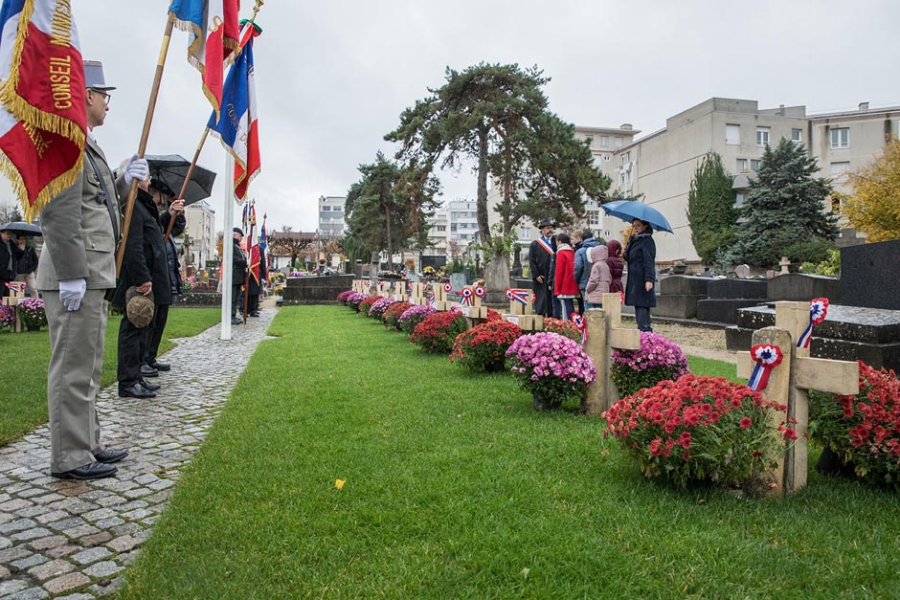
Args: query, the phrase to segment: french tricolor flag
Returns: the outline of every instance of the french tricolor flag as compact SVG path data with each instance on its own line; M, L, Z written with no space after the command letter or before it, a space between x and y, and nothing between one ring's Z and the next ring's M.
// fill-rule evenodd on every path
M241 51L231 68L225 83L221 116L217 118L215 113L211 114L207 127L221 139L223 146L233 155L235 162L234 187L236 199L242 200L246 197L249 184L261 169L253 52L253 39L259 34L259 29L252 23L248 23L242 35Z
M201 72L204 93L212 105L217 117L222 105L224 73L225 63L238 47L240 26L238 20L241 0L172 0L169 10L175 17L175 24L178 28L191 34L191 39L188 49L188 61Z
M10 180L21 202L25 218L31 221L51 198L74 183L82 167L82 156L86 141L87 119L85 101L85 80L78 36L69 0L4 0L0 9L0 122L0 169Z

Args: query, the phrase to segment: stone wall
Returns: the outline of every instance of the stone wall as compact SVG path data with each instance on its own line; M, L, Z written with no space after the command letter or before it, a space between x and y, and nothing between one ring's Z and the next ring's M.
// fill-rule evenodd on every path
M330 276L288 278L282 293L283 297L282 305L290 305L337 304L337 295L342 292L351 289L352 283L355 278L355 275L334 275Z
M174 296L173 307L216 307L221 306L222 299L221 294L213 291L193 291L184 294Z

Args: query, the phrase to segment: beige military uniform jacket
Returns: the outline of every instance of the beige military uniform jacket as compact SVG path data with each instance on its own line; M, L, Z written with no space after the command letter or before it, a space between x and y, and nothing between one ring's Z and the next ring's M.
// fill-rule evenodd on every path
M86 279L88 289L107 289L116 287L115 252L122 225L118 196L125 191L124 177L115 180L103 152L89 135L83 169L74 184L53 198L41 212L41 225L45 236L35 287L40 290L59 290L59 280ZM106 183L106 188L113 197L104 202L101 185L88 158L89 152Z

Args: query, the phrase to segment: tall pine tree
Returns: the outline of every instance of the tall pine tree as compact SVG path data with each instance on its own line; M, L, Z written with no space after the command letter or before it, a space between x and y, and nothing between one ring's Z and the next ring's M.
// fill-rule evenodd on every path
M756 266L768 267L776 264L783 255L794 261L821 261L837 235L836 216L825 212L831 190L829 180L815 177L818 168L816 159L809 156L803 146L783 138L774 150L767 146L763 156L757 179L751 182L742 215L746 220L737 230L731 256L735 262L744 262Z
M711 152L705 156L697 167L692 180L689 194L687 215L691 229L693 245L703 263L709 265L715 262L718 251L729 246L734 235L734 230L740 211L735 206L735 193L733 189L733 177L726 171L720 155Z

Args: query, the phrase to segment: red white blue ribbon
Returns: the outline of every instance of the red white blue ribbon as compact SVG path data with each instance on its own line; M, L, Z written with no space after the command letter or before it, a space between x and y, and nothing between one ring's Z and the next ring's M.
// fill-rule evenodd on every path
M782 362L783 358L783 354L780 347L773 345L762 344L751 347L751 357L756 363L748 382L748 386L751 390L758 391L764 390L767 386L772 370Z
M436 296L434 292L430 290L428 298L429 305L433 308L436 308Z
M819 324L826 319L829 303L828 298L818 298L811 301L810 310L810 320L809 324L800 337L797 342L797 348L808 348L810 343L814 326Z
M474 295L479 298L484 298L486 294L486 291L484 287L477 284L474 288Z
M508 299L518 302L523 305L529 304L530 300L529 294L529 290L525 289L511 288L506 289L506 295Z
M463 287L461 294L460 306L473 306L473 297L474 293L472 287Z
M543 238L538 238L536 241L546 252L552 256L554 253L551 245L545 241L544 240Z
M23 293L26 287L26 282L6 282L5 285L7 288L17 293Z
M619 297L620 295L620 300L621 304L624 304L625 302L625 295L623 291L618 291Z
M443 285L443 288L446 293L449 293L453 291L452 285L448 282Z
M586 342L588 337L587 326L586 320L581 315L576 313L571 316L572 321L580 332L581 334L581 340L580 342L583 346Z

